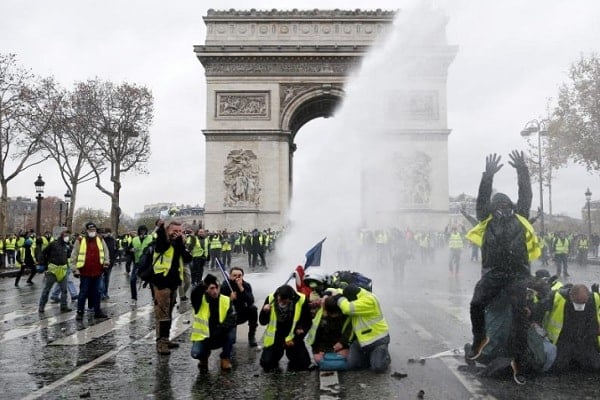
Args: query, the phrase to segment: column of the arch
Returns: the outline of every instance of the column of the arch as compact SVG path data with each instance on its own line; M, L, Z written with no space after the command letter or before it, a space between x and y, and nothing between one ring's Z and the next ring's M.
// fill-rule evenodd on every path
M279 130L279 99L278 84L270 82L262 82L239 79L218 80L213 78L207 84L207 129L203 131L206 138L205 226L209 229L226 229L230 230L277 227L284 226L287 211L289 184L289 141L288 134ZM240 163L246 164L254 175L243 177L252 181L253 189L248 191L248 197L237 196L231 185L233 177L227 172L237 171Z

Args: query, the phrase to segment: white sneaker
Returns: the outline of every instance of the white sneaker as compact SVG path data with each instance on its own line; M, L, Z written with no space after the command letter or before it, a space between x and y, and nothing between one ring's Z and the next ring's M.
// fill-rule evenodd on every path
M136 308L137 304L137 301L133 299L132 299L130 303L132 308Z

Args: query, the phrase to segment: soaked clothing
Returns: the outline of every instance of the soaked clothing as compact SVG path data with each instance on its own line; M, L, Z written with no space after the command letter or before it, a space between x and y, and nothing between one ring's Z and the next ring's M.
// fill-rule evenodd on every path
M526 282L529 276L529 260L527 247L526 230L515 214L516 213L528 220L532 197L530 178L527 168L517 168L519 196L517 204L510 209L499 210L491 201L493 175L484 172L480 184L476 207L478 220L483 221L491 216L484 233L481 249L482 257L482 268L487 271L476 285L470 307L470 311L474 340L477 341L486 336L485 319L485 309L504 288L509 295L513 318L512 325L514 339L509 352L518 362L526 353L527 341L528 318L526 312Z

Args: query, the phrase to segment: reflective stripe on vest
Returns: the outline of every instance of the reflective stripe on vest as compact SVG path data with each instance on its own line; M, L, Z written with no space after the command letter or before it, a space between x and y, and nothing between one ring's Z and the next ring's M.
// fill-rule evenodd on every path
M276 311L276 300L274 294L269 294L268 302L271 306L270 315L270 319L265 331L264 336L263 343L264 347L268 347L274 344L276 329L277 320ZM295 305L294 316L291 328L288 334L285 339L286 342L293 340L294 335L295 327L300 318L302 307L305 301L305 295L298 293L299 298Z
M82 238L80 242L79 251L77 256L77 260L76 267L78 269L83 267L85 262L87 249L87 238ZM100 260L100 265L104 265L104 253L103 240L98 236L94 239L96 239L96 243L98 247Z
M352 302L342 296L338 301L338 305L344 314L349 316L351 320L353 331L361 347L371 344L389 335L389 328L385 319L381 311L380 305L376 297L371 293L361 288L356 300ZM369 308L373 310L367 316L366 313L356 314L357 303L362 309Z
M206 299L206 295L203 295L201 305L197 313L195 314L192 326L191 341L201 341L209 337L210 337L209 318L210 307ZM223 323L227 315L227 313L230 307L230 298L223 295L219 295L219 323Z
M565 238L566 239L562 239L558 238L556 241L555 248L555 253L558 254L568 254L569 252L569 240Z

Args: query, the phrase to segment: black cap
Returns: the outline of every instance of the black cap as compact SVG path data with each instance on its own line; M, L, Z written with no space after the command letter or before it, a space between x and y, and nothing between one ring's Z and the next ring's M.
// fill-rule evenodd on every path
M95 229L97 228L95 224L93 222L89 222L85 224L85 229L87 230L91 229Z

